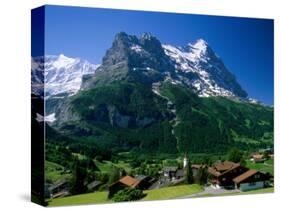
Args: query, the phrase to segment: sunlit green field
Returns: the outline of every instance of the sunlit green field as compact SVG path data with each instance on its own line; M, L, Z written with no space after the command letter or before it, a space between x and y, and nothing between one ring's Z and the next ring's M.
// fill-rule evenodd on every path
M141 200L154 200L171 199L196 193L203 191L202 187L196 184L191 184L193 185L183 185L163 188L159 189L143 191L147 195ZM48 202L48 206L58 206L70 205L89 204L93 204L108 203L113 202L107 199L108 192L93 192L95 193L84 194L67 197L53 199Z
M241 194L254 194L269 193L273 193L274 191L274 187L272 187L268 188L260 189L249 191L238 193Z
M149 190L143 192L148 195L142 200L154 200L171 199L183 196L185 196L203 191L202 187L201 186L196 184L191 184L193 185L184 185L169 187L159 189Z
M251 161L247 160L246 163L246 167L250 168L251 169L255 169L261 171L268 172L273 175L274 173L274 163L271 158L271 160L269 160L264 163L254 163Z
M111 202L107 199L108 193L109 192L95 192L93 193L85 194L70 196L71 197L55 198L48 202L48 206L61 206L70 205L89 204L97 204Z
M95 163L97 167L98 167L100 171L104 173L109 173L113 171L111 170L115 167L124 169L126 172L130 172L131 170L131 168L129 164L122 161L120 161L117 163L113 163L109 161L100 162L96 160L95 159Z

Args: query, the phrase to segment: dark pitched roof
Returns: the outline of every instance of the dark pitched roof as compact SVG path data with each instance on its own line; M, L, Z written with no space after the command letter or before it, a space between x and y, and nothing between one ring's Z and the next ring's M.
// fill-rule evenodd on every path
M240 183L246 179L254 175L259 171L251 169L249 170L233 179L234 182L236 183Z
M240 164L239 163L235 163L230 161L223 161L225 162L221 162L216 164L212 167L209 167L208 170L209 173L217 177L223 175L236 168L240 166Z
M64 180L63 181L57 182L57 183L50 186L49 189L50 191L60 187L61 186L68 184L68 182Z
M87 187L89 190L93 189L101 184L101 181L95 181L91 182L91 183L87 185Z
M178 169L176 172L176 177L183 177L184 175L184 170L182 169Z
M221 173L217 171L212 167L209 167L208 170L209 173L217 177L221 175Z
M207 166L203 164L192 164L191 167L197 169L204 168Z
M238 166L240 166L240 164L229 161L223 161L225 162L221 162L214 165L214 167L217 171L221 172L232 169Z
M149 177L144 175L143 175L139 175L134 178L137 179L139 181L141 181Z

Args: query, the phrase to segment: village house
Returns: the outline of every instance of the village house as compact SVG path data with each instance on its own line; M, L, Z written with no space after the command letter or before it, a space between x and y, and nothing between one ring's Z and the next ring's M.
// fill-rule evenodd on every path
M178 169L176 173L175 179L176 178L177 179L179 179L183 178L185 173L184 169Z
M183 178L184 177L184 173L185 173L184 169L181 169L177 167L164 167L163 170L163 176L168 179L171 180L178 180Z
M178 169L178 167L174 166L170 166L168 167L164 167L163 169L163 173L164 177L171 179L175 179L176 178L176 174Z
M193 177L194 177L198 176L199 172L200 168L201 169L207 168L207 165L201 164L192 164L191 166Z
M119 191L125 188L134 188L142 190L148 189L154 181L154 179L150 177L142 175L140 175L135 178L130 176L126 176L120 179L109 186L109 193L108 197L110 198Z
M143 175L139 175L134 178L137 179L139 181L138 188L142 190L145 190L149 188L156 180L156 179L149 176Z
M256 189L264 188L268 183L271 177L269 174L261 172L256 170L251 169L247 171L233 179L233 181L235 184L235 188L239 189L242 191L246 191Z
M172 180L178 180L183 178L184 176L185 170L189 162L186 153L183 159L183 168L181 168L181 169L176 166L168 166L163 168L163 175L164 177L169 179Z
M69 192L70 186L69 182L65 181L61 181L57 183L49 186L47 189L47 192L44 193L48 193L48 196L52 198L62 197L65 196L69 195Z
M208 170L209 176L210 174L210 179L209 181L212 185L213 187L220 188L234 188L235 185L233 181L234 178L240 175L248 170L248 168L242 166L238 163L236 163L229 161L223 161L225 162L220 162L215 164L213 167L209 167Z
M259 153L255 153L257 154L252 154L251 159L252 162L257 163L262 163L267 159L265 159L263 154Z

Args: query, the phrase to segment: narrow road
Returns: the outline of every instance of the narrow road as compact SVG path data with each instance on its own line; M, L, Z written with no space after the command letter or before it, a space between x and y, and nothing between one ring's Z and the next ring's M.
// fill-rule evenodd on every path
M236 189L228 190L220 188L221 189L214 188L210 186L204 188L204 191L197 193L185 196L179 197L179 199L190 198L194 197L198 197L206 195L214 195L214 196L222 194L229 194L241 192L240 190Z

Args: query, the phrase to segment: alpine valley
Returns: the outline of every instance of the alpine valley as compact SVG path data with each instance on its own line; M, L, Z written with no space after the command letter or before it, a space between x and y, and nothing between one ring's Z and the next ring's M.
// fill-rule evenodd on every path
M37 86L32 87L33 94L39 96L45 95L46 143L47 147L46 160L65 166L70 156L69 152L88 156L92 158L100 157L106 160L111 160L125 154L138 155L181 155L186 152L193 153L224 154L231 148L236 147L242 150L251 151L261 148L273 147L273 108L248 97L247 92L240 86L235 77L227 68L221 58L217 55L206 41L199 39L194 43L179 47L161 43L158 39L149 33L145 33L139 37L121 32L115 36L112 46L106 52L100 65L94 65L82 59L70 58L63 55L57 56L47 56L43 58L33 58L32 72L33 82L46 82L43 90Z

